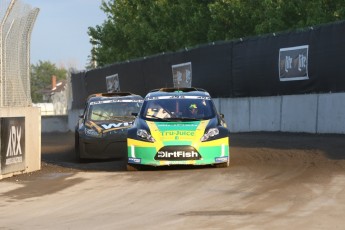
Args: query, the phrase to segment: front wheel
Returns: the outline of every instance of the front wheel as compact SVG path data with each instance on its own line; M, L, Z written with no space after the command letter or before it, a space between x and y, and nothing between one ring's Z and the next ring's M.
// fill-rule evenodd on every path
M80 162L81 161L80 156L80 151L79 140L79 136L76 132L75 137L75 155L77 162Z
M141 170L141 166L140 165L132 164L127 164L127 171L140 171Z
M224 168L229 167L229 161L226 162L217 164L215 164L216 169L217 168Z

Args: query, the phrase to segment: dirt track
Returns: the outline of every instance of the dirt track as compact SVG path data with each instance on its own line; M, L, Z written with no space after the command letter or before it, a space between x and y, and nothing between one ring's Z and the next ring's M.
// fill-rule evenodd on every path
M50 134L42 137L42 170L32 173L0 180L0 229L185 229L333 229L345 229L345 135L320 135L269 133L251 133L233 134L231 140L231 167L223 169L211 168L174 168L137 172L126 172L124 161L91 162L80 164L75 162L73 151L73 134Z

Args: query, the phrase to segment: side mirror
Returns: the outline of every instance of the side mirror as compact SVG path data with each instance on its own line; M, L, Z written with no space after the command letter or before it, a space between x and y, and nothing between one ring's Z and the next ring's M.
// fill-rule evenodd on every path
M222 119L224 119L224 114L221 113L219 114Z
M132 112L131 115L137 117L138 115L138 113Z
M83 118L84 114L80 114L79 117L79 118Z

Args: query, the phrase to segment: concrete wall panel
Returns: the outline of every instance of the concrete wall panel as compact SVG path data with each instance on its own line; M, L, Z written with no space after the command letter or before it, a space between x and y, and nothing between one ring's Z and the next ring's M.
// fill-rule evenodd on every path
M317 128L318 133L336 133L345 134L345 93L336 93L334 94L320 94L319 97L318 121Z
M281 115L282 119L281 126L281 131L286 132L297 132L316 133L317 118L318 95L294 95L290 96L282 96L282 108Z
M250 131L280 131L280 123L281 97L258 97L250 99Z
M233 99L227 98L222 98L219 107L220 105L220 113L222 113L225 115L225 119L231 132L245 132L250 131L250 100L247 98L237 98Z
M83 110L80 110L77 109L69 111L68 118L68 126L69 130L73 131L74 132L79 119L79 117L83 112Z

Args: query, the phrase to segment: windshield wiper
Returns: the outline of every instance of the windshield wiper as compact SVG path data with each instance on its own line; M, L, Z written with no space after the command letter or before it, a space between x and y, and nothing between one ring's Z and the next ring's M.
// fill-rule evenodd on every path
M110 120L115 120L121 122L126 122L124 120L120 119L117 118L122 116L110 116L110 118L109 116Z
M170 121L169 118L164 118L158 117L154 115L147 115L144 117L148 118L152 118L157 120L166 121Z
M187 117L175 117L177 118L172 118L172 120L186 120L195 121L199 121L203 119L199 118Z
M93 114L100 117L107 118L109 117L102 114L94 112L91 113Z

